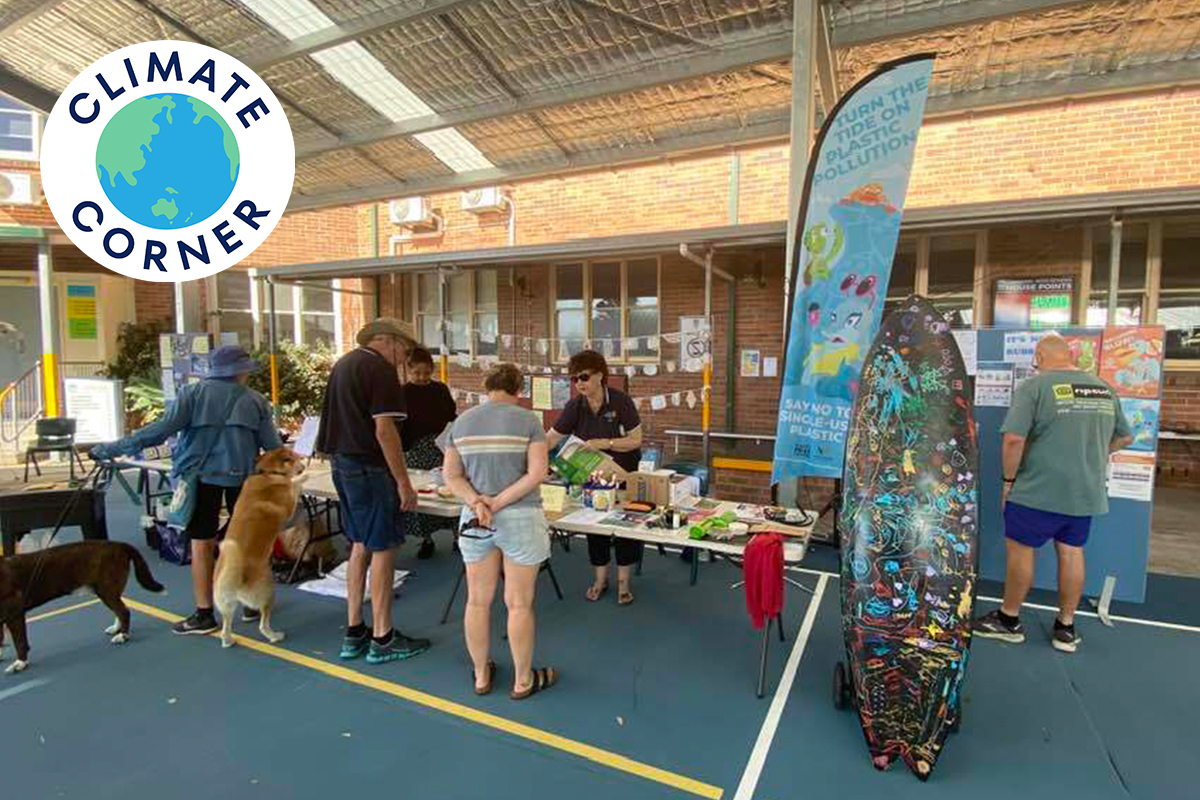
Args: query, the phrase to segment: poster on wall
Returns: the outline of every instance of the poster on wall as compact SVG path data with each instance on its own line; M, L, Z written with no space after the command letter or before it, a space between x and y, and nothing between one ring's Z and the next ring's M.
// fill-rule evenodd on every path
M1152 501L1155 470L1155 457L1153 453L1140 452L1131 450L1121 450L1110 457L1108 472L1108 496L1114 498L1122 498L1148 502Z
M1072 364L1078 369L1096 376L1099 370L1102 337L1098 335L1079 335L1067 334L1062 337L1067 341L1070 351Z
M680 329L681 333L680 348L680 367L683 372L698 372L702 370L705 356L708 349L708 338L706 334L706 319L702 316L686 316L680 318Z
M975 375L977 370L977 331L972 329L958 329L950 331L957 342L964 364L966 375Z
M1165 328L1148 326L1136 328L1111 328L1106 330L1102 344L1099 376L1110 384L1121 397L1158 398L1161 379L1165 340Z
M741 350L741 362L740 373L741 377L759 377L761 372L761 351L757 350Z
M160 355L165 399L173 399L183 386L203 379L208 373L211 343L209 334L204 333L160 334Z
M1123 412L1132 432L1133 442L1126 449L1144 452L1155 452L1157 444L1160 412L1158 400L1122 397L1120 400Z
M827 117L815 141L804 184L792 250L787 344L784 359L771 484L803 476L841 478L846 436L864 358L879 327L902 218L914 154L923 116L934 61L930 56L920 54L884 64L845 93Z
M97 340L97 286L90 284L67 284L66 289L67 338L78 340Z
M1004 333L1003 360L1016 366L1032 366L1037 345L1044 334L1030 331L1024 331L1013 333Z
M975 378L975 394L974 405L979 406L1006 407L1010 406L1013 390L1014 369L1012 364L999 362L978 362Z
M1070 326L1072 315L1072 300L1074 292L1074 279L1069 276L1059 277L1022 279L1002 279L995 282L993 297L993 325L998 328L1048 329Z
M65 377L63 381L65 409L66 416L76 421L75 441L80 444L92 444L113 441L124 437L124 396L123 383L118 380L98 378L85 378Z

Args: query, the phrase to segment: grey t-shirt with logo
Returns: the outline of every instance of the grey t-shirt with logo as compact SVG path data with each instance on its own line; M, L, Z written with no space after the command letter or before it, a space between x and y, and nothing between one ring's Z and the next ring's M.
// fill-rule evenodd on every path
M1041 373L1027 379L1017 388L1001 431L1026 437L1024 455L1009 497L1010 502L1045 511L1076 516L1089 516L1108 513L1106 478L1110 444L1113 439L1132 435L1115 391L1104 380L1076 369Z
M545 441L545 434L540 419L532 412L513 404L498 402L488 402L467 411L454 422L450 435L450 443L460 455L467 478L476 491L484 495L495 496L526 475L528 464L527 452L530 444ZM540 489L536 488L512 506L541 508L542 503Z

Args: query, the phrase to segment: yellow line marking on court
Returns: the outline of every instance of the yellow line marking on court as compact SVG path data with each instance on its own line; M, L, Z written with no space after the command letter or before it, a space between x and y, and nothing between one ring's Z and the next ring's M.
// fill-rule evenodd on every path
M721 800L725 790L684 776L651 766L599 748L395 683L370 676L350 669L257 640L235 634L235 641L246 648L368 688L372 689L463 719L550 747L611 768L712 800ZM170 623L178 622L182 617L125 597L125 604L132 609Z
M91 599L93 600L83 602L28 618L25 622L29 623L50 618L77 610L100 603L100 599Z

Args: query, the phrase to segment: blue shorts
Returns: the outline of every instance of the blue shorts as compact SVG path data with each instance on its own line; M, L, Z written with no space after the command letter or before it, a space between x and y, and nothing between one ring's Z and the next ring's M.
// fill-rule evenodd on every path
M1088 516L1074 516L1044 511L1020 505L1009 501L1004 507L1005 537L1032 548L1039 548L1052 539L1065 545L1082 548L1088 540L1092 518Z
M397 487L388 467L375 465L349 456L334 455L333 460L332 478L340 503L339 512L346 537L353 543L360 544L372 552L385 551L404 543L403 522Z
M494 515L492 526L495 530L491 531L475 528L461 533L458 542L464 564L476 563L488 557L493 550L498 550L511 561L522 566L538 566L550 557L550 539L546 521L541 506L510 506ZM465 507L460 517L460 526L474 519L474 514Z

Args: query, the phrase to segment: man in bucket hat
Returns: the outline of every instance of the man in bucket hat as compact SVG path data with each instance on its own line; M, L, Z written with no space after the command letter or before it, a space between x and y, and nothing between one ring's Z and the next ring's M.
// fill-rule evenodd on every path
M260 453L283 446L272 420L270 404L264 396L246 386L251 373L260 367L242 347L227 344L210 353L208 374L204 380L184 386L159 420L116 442L98 445L89 452L94 460L107 460L120 456L133 456L145 448L162 444L172 435L180 434L172 453L172 476L177 476L200 470L194 512L184 532L190 540L192 581L196 610L192 615L172 626L176 634L207 634L219 629L213 609L213 574L221 504L232 514L243 483L253 472ZM246 620L258 614L243 612Z
M417 655L430 647L429 640L408 637L392 626L394 548L404 541L402 513L414 511L418 498L409 478L396 421L406 417L403 394L397 370L417 344L395 319L381 318L368 323L356 336L358 347L340 358L334 366L326 390L315 450L330 456L345 534L352 544L347 573L347 627L339 657L350 660L366 654L367 663L380 664ZM362 609L369 566L373 626L365 625Z

